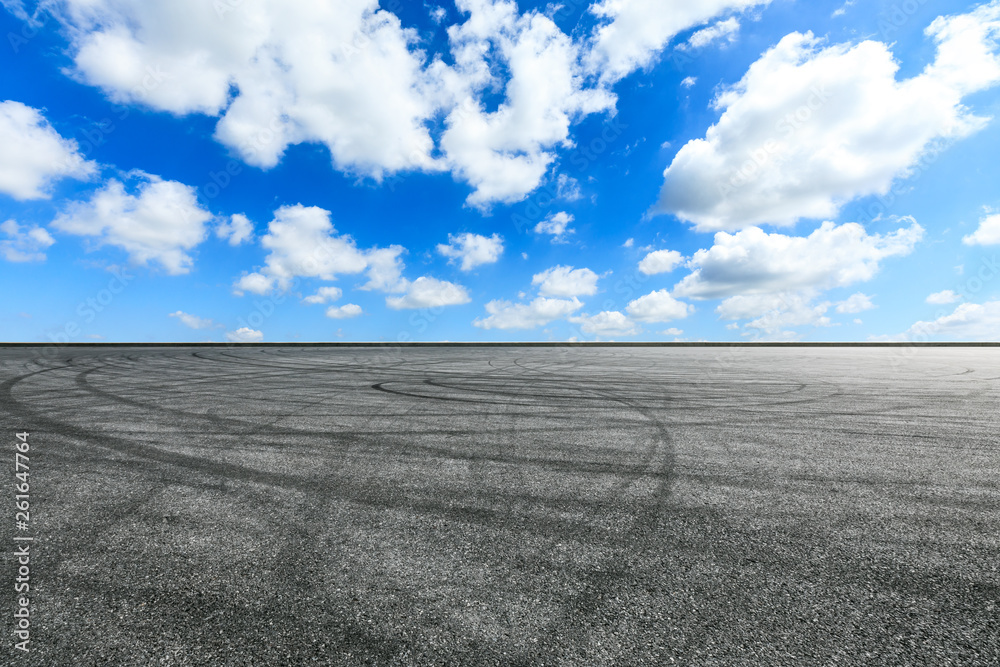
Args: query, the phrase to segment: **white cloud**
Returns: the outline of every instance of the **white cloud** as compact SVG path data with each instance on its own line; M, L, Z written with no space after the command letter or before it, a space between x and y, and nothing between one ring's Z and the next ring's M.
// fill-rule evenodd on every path
M179 115L197 113L220 116L215 136L250 164L273 167L289 144L318 142L327 146L338 168L376 177L396 170L438 168L430 155L434 145L424 124L435 113L435 105L424 93L423 55L416 47L417 34L402 28L397 16L379 9L377 0L287 3L277 0L210 2L183 0L161 3L140 0L63 0L59 16L70 26L75 72L80 80L101 88L115 102L140 104Z
M870 296L859 292L852 295L847 299L841 302L836 305L836 312L841 313L848 313L853 314L876 308Z
M224 221L217 225L215 231L217 237L226 241L232 246L237 246L250 241L253 239L253 223L243 214L233 214L228 221Z
M366 290L375 290L388 293L399 293L407 290L408 282L402 275L404 267L401 256L406 253L406 249L398 245L393 245L386 248L378 248L367 251L365 257L368 263L366 274L370 280L360 288Z
M560 211L549 215L543 220L536 224L533 231L537 234L548 234L553 236L553 242L561 241L565 235L575 233L575 231L568 226L574 221L574 216L565 212Z
M539 285L539 293L544 296L569 297L593 295L597 293L597 283L599 276L588 268L575 269L571 266L565 266L559 265L534 275L532 281L532 285Z
M991 245L1000 244L1000 214L993 214L985 217L980 220L978 228L970 235L964 236L962 240L965 245Z
M1000 300L994 300L983 304L967 303L960 304L953 312L932 321L917 321L904 335L873 337L873 340L918 341L933 340L956 341L1000 341Z
M327 286L318 288L316 293L303 299L304 303L313 305L318 304L323 304L339 300L342 296L343 292L340 288L332 286Z
M627 248L632 248L634 245L634 238L629 237L622 245L622 247Z
M180 311L169 314L169 317L178 319L181 323L190 328L195 329L206 329L213 328L220 326L211 319L203 318Z
M448 258L450 263L460 259L460 267L462 271L469 271L478 266L497 262L504 249L502 237L495 233L490 237L480 235L472 233L464 233L458 236L448 235L449 244L438 244L437 249L438 253Z
M399 256L405 252L404 248L395 245L385 248L359 249L351 235L339 235L331 222L329 211L316 207L308 207L298 204L293 206L284 206L276 210L267 232L261 239L261 246L270 251L265 260L265 265L258 271L243 275L234 285L234 291L264 294L274 289L287 290L295 278L304 277L333 281L338 275L368 272L369 281L361 288L392 292L403 291L407 286L401 275L403 266Z
M811 303L815 293L809 291L796 293L792 292L769 294L739 295L724 300L716 309L721 319L734 320L751 319L744 326L748 333L756 338L785 339L798 335L785 328L805 325L818 326L831 326L833 322L825 315L832 304L827 302L817 304Z
M680 336L684 334L683 330L676 328L669 328L660 332L661 335L670 336Z
M940 149L943 142L964 137L984 126L987 120L970 113L962 103L963 97L1000 83L1000 60L995 52L1000 23L1000 2L995 1L969 14L936 19L925 32L937 43L937 58L918 75L901 81L895 78L899 67L887 45L874 41L821 47L821 41L810 34L790 33L752 65L741 81L719 95L713 104L723 115L702 139L691 140L680 150L666 171L657 212L674 214L702 231L733 230L764 223L788 225L801 218L834 218L844 203L861 196L887 193L894 180L911 174L923 156Z
M951 290L945 290L928 295L926 299L926 304L943 305L953 303L960 300L962 297Z
M0 101L0 144L3 148L0 152L0 191L20 200L44 199L48 197L48 191L52 183L61 178L87 179L97 172L97 164L84 159L76 142L62 137L36 109L15 101Z
M697 82L697 77L689 76L682 80L680 85L685 88L690 88L694 86Z
M446 128L440 142L452 171L475 188L467 202L480 207L493 202L511 202L520 200L539 185L555 158L554 147L570 145L569 130L572 123L585 115L613 108L615 97L602 87L585 88L585 74L580 65L579 46L546 16L534 10L519 15L516 3L505 0L457 0L456 7L469 16L465 22L448 28L453 66L437 61L428 70L451 111L447 115ZM483 94L502 91L502 100L494 112L487 109ZM494 72L505 70L506 81L502 81Z
M605 311L593 316L586 315L570 318L569 321L580 326L581 331L588 336L608 337L633 336L642 331L637 325L626 317L623 313L616 311Z
M686 317L695 310L691 305L675 299L668 290L662 289L648 294L630 302L625 310L634 319L645 322L665 322Z
M229 342L244 343L262 342L264 337L262 332L248 327L242 327L234 331L226 333L226 338Z
M716 41L725 40L730 43L734 42L741 26L739 22L734 16L730 18L698 31L693 34L686 43L677 47L682 50L703 48Z
M641 272L647 275L651 275L663 273L669 273L683 263L684 257L679 252L671 250L659 250L647 254L639 263L638 267Z
M187 253L205 239L207 223L213 216L199 205L194 188L175 181L165 181L157 176L134 171L131 176L139 182L135 194L129 194L122 182L112 179L87 202L75 202L54 220L51 227L65 233L93 237L99 245L112 245L124 249L134 263L145 265L152 261L158 263L171 275L189 273L194 259Z
M489 316L485 318L478 318L473 322L474 326L484 329L534 329L554 321L568 316L582 307L583 303L575 297L569 300L542 297L538 297L527 304L520 303L516 304L505 300L495 300L486 304L485 308Z
M341 306L333 306L327 309L326 316L335 319L343 319L352 318L361 315L363 311L359 305L353 304L345 304Z
M44 261L46 257L45 251L56 242L46 229L36 226L22 228L14 219L8 219L0 225L0 230L7 238L0 241L0 252L7 261L16 262L25 262Z
M238 296L243 296L244 292L248 292L259 295L263 295L273 290L275 285L273 279L260 273L255 272L251 273L244 273L234 284L234 293Z
M826 221L807 237L793 237L776 233L769 234L754 226L732 235L723 231L716 234L713 247L696 251L688 265L693 271L677 284L673 292L679 296L708 299L744 294L778 293L804 289L841 287L871 279L879 271L881 261L889 257L908 255L922 238L924 229L910 218L910 225L884 235L869 234L857 222L838 225Z
M602 0L590 6L590 11L601 19L611 19L596 30L592 51L588 55L588 63L592 71L597 72L608 82L617 81L637 69L652 64L657 55L675 35L685 30L699 26L722 14L768 4L770 0L702 0L698 2L687 0Z
M455 305L461 305L467 303L471 300L466 289L461 285L425 276L417 279L408 285L406 292L400 297L386 297L386 305L393 309L413 309L432 308Z

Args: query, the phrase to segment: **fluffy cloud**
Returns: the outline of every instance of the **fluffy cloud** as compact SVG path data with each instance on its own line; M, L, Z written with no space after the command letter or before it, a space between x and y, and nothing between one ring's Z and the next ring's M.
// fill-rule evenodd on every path
M252 329L248 327L242 327L234 331L226 333L226 338L228 342L243 343L262 342L264 337L261 331Z
M617 81L637 69L651 64L659 53L676 34L701 25L722 14L768 4L771 0L704 0L697 2L686 0L602 0L591 6L590 11L602 19L609 20L596 30L588 63L592 71L600 73L607 82Z
M44 261L46 257L45 252L55 241L46 229L36 226L24 229L12 218L0 224L0 230L7 238L0 241L0 252L7 261L16 262L23 262Z
M564 299L537 297L528 304L514 303L504 300L495 300L486 304L485 308L489 316L485 318L478 318L473 323L477 328L488 329L533 329L570 315L582 307L583 303L576 298Z
M177 114L199 113L220 116L215 136L251 165L274 167L288 145L310 141L327 145L337 168L378 177L388 171L437 168L430 154L434 145L424 124L435 113L434 103L420 92L424 84L422 55L414 46L418 36L402 28L396 15L379 9L377 0L284 3L276 0L213 3L191 0L158 3L141 0L60 0L57 14L69 25L76 77L103 90L113 101L136 103Z
M159 263L171 276L190 272L194 260L188 253L206 238L206 224L213 216L198 203L194 188L175 181L166 181L153 175L136 172L131 175L138 184L134 194L130 194L122 182L112 179L87 202L75 202L54 220L52 227L62 232L95 238L98 245L112 245L124 249L134 263L145 265L151 262Z
M690 305L675 299L668 290L662 289L648 294L630 302L627 306L626 311L634 319L645 322L666 322L687 317L695 309Z
M992 214L980 220L979 226L973 234L965 236L962 240L965 245L993 245L1000 244L1000 214Z
M233 286L238 294L244 292L264 294L274 289L287 290L297 277L319 278L328 282L343 274L358 274L368 270L369 281L363 288L390 292L405 289L405 283L401 277L402 264L398 257L406 250L399 246L366 250L359 249L351 235L338 235L331 221L329 211L316 207L298 205L279 207L268 227L268 233L261 238L261 246L270 251L266 258L264 267L258 271L243 275Z
M307 304L323 304L339 300L343 293L341 289L333 286L329 286L319 288L316 293L303 299L303 302Z
M564 236L576 232L568 226L573 222L574 216L565 212L560 211L549 215L543 220L536 224L533 231L537 234L548 234L553 236L553 242L561 242Z
M226 241L232 246L237 246L250 241L253 239L253 224L244 214L233 214L228 221L224 221L217 225L215 231L217 237Z
M872 309L876 307L872 301L870 296L859 292L852 295L847 299L841 302L836 305L836 312L841 313L848 313L852 314L861 312Z
M353 304L345 304L341 306L334 306L327 309L326 314L327 317L335 319L343 319L352 318L361 315L363 311L359 305Z
M210 319L203 318L180 311L169 314L169 317L176 318L183 324L188 327L196 330L213 328L220 326Z
M884 235L869 234L857 222L838 225L826 221L807 237L793 237L776 233L769 234L755 227L733 234L718 232L713 247L697 251L689 263L693 271L675 286L674 293L679 296L708 299L737 295L778 293L804 289L840 287L871 279L879 269L881 261L889 257L908 255L922 238L924 228L910 219L910 225Z
M449 244L438 244L437 249L438 253L448 258L450 262L460 261L460 267L462 271L469 271L478 266L497 262L503 251L503 239L497 233L489 237L471 233L465 233L457 236L449 235Z
M962 297L951 290L945 290L928 295L926 299L926 304L943 305L953 303L960 300Z
M616 99L602 87L586 87L578 46L548 16L534 10L519 15L516 3L505 0L456 0L457 8L469 16L464 23L450 27L448 31L454 65L446 65L437 60L428 72L439 84L441 96L451 108L440 144L453 171L475 189L467 202L480 207L495 201L510 202L519 200L538 186L555 158L552 148L570 145L569 132L571 123L588 114L612 108ZM489 111L482 100L486 92L503 90L502 100L495 111ZM500 80L493 72L505 71L506 81Z
M832 305L829 301L817 304L812 303L814 293L808 291L797 293L787 293L740 295L726 299L716 309L721 319L732 320L750 319L744 326L748 334L756 338L783 339L794 337L795 333L785 330L789 327L806 325L817 326L831 326L833 322L825 315Z
M960 304L952 313L944 315L933 321L918 321L903 334L892 336L873 337L873 340L912 341L916 342L930 340L961 341L1000 341L1000 300L994 300L983 304L967 303Z
M725 40L731 43L735 41L738 32L740 28L740 23L734 16L730 18L698 31L693 34L685 44L677 46L680 50L685 50L702 48L716 41Z
M411 309L434 308L468 303L471 300L466 289L460 285L446 281L424 276L408 284L406 291L401 297L386 297L386 305L394 310Z
M539 293L545 296L567 297L584 296L589 296L597 293L597 283L599 276L588 268L575 269L571 266L563 266L559 265L534 275L532 281L532 285L539 285Z
M671 272L684 261L684 257L679 252L671 250L660 250L648 253L640 262L638 267L641 272L647 275L651 275Z
M665 181L656 211L677 215L703 231L733 230L764 223L791 224L801 218L834 217L843 203L861 196L886 193L895 178L904 177L931 148L943 141L964 137L984 126L986 119L972 115L962 104L963 97L1000 83L1000 60L995 52L1000 24L1000 2L995 1L969 14L936 19L925 32L937 45L937 58L918 75L901 81L896 79L898 65L886 44L872 41L821 48L821 41L810 34L790 33L750 67L741 81L718 96L713 106L724 113L703 139L690 140L678 153L664 174Z
M622 313L617 311L605 311L593 316L584 315L577 317L570 318L570 322L578 325L583 333L590 336L609 337L634 336L642 331L639 327Z
M96 164L83 158L75 141L62 138L38 110L15 101L2 101L0 105L0 145L4 146L0 154L0 191L20 200L42 199L48 197L48 189L55 180L67 177L85 179L97 172Z

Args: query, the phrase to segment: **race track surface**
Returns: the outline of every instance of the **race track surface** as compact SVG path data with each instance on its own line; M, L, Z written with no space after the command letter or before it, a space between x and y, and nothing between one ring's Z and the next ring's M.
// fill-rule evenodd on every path
M23 665L753 665L1000 665L1000 348L295 348L233 347L0 348L0 411L4 442L3 565L4 642L0 664ZM31 653L13 650L14 512L14 433L31 432Z

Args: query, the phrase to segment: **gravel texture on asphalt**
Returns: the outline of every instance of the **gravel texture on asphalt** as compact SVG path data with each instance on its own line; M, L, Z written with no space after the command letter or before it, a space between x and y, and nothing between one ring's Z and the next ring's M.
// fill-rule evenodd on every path
M1000 652L1000 348L296 348L250 347L0 348L0 406L6 479L13 480L15 432L31 433L31 653L13 651L14 512L12 484L3 484L10 519L2 521L4 637L0 665L999 665Z

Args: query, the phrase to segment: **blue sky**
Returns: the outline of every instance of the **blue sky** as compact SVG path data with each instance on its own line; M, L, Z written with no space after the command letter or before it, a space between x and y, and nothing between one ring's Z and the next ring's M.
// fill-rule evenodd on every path
M558 4L480 0L433 2L202 0L0 0L0 270L4 293L0 339L10 341L95 341L940 340L1000 340L1000 166L1000 2L859 2L604 0Z

